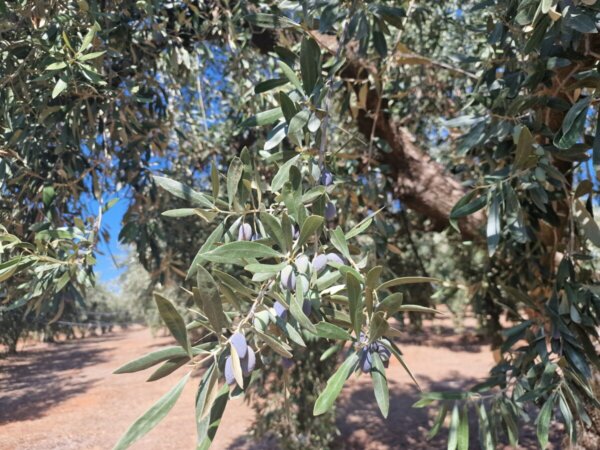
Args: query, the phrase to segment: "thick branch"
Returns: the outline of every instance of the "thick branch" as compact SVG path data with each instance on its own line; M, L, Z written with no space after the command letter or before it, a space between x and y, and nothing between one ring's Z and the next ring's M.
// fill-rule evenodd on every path
M388 166L392 175L396 180L395 190L398 197L407 207L430 219L434 228L440 230L448 226L450 212L453 206L466 193L460 183L439 164L418 148L415 137L406 129L398 125L387 111L387 102L385 98L380 98L376 89L369 89L366 102L366 108L359 111L357 118L357 127L368 139L373 131L390 146L391 152L380 152L377 159ZM360 81L354 85L357 93L363 82L367 82L369 73L376 73L376 67L360 59L349 45L346 52L347 63L341 74L343 78ZM483 220L483 214L475 214L461 221L460 226L464 237L472 239L478 237ZM313 36L321 46L334 53L338 44L335 37L312 32ZM375 117L377 121L373 129Z

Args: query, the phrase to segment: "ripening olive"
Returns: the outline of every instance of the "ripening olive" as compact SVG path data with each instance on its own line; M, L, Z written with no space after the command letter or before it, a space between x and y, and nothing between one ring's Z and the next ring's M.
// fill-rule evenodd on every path
M238 231L238 240L241 241L249 241L251 238L253 233L250 224L244 223L240 226L240 227Z
M361 355L359 363L360 368L363 373L367 373L371 371L372 365L372 361L370 352L367 346L361 350Z
M310 300L305 299L303 302L302 308L303 312L306 316L309 316L312 310L312 304Z
M231 336L230 340L231 344L235 349L237 353L240 358L244 358L247 354L248 348L246 339L242 333L236 332Z
M344 262L341 256L335 253L328 253L327 256L327 261L330 262L342 264L344 264Z
M292 225L291 228L292 236L294 240L296 240L298 239L300 234L298 229L299 228L294 225Z
M303 254L302 254L297 257L296 256L295 263L296 267L299 273L304 274L309 273L310 271L311 265L309 260L307 256Z
M225 363L224 373L225 379L227 384L230 385L234 384L236 382L235 379L233 369L232 357L228 356Z
M240 363L243 375L246 376L250 374L254 370L256 363L256 358L254 350L250 347L248 347L247 352L245 357L240 359Z
M285 320L287 318L287 314L288 310L278 301L276 301L273 306L276 314L280 318Z
M280 276L280 286L282 290L287 290L291 291L295 290L296 284L296 276L292 266L288 265L281 271Z
M328 259L327 255L323 254L318 254L313 257L312 264L313 268L315 269L317 273L321 272L326 267Z
M320 180L321 184L325 186L330 186L333 182L333 177L332 173L328 170L324 170L321 175Z
M328 202L325 207L325 211L324 214L326 220L329 221L334 220L337 214L337 211L335 206L332 202Z

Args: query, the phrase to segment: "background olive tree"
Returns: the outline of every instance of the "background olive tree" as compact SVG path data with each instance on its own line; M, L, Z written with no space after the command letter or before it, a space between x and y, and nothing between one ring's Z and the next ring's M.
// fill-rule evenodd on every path
M541 445L545 447L551 418L563 419L569 439L575 440L578 423L591 428L596 401L590 380L597 365L598 279L592 247L600 245L600 232L592 210L598 187L594 172L600 162L600 140L596 138L597 36L595 1L522 0L455 2L329 2L149 2L2 2L1 46L3 144L0 150L2 242L2 314L56 317L93 280L94 246L105 237L101 219L116 190L126 188L130 203L120 238L136 245L137 257L156 283L182 285L194 319L188 327L208 327L207 341L190 341L167 300L159 300L159 310L181 346L145 359L134 368L165 360L156 378L189 363L201 367L212 361L199 392L199 442L209 443L227 395L219 376L230 366L238 386L251 371L250 385L280 367L279 356L291 357L313 339L329 345L332 338L355 342L331 351L349 356L324 392L332 397L339 384L376 342L377 301L395 305L381 315L390 321L383 346L393 352L393 308L400 307L400 293L410 298L413 313L443 301L455 309L467 303L502 358L487 382L464 393L425 393L420 406L436 402L440 410L434 431L450 413L450 448L468 445L468 412L477 413L482 448L492 448L503 439L516 443L521 422L533 413ZM290 308L291 272L307 279L313 306L307 313L299 302L284 320L273 302ZM315 256L335 252L343 257L322 271L298 268L299 255ZM396 288L386 280L439 278L434 290ZM193 289L213 285L225 309L212 309ZM259 351L259 370L242 370L239 351ZM370 367L378 403L386 407L380 371ZM250 347L231 345L242 330ZM158 402L162 412L182 387ZM133 427L123 445L147 430ZM288 224L301 234L290 238ZM361 328L363 313L370 326Z

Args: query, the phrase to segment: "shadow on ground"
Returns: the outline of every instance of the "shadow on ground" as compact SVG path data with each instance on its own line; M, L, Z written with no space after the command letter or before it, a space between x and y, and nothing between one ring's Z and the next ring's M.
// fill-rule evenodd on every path
M16 355L0 360L0 425L4 423L25 420L31 420L45 415L48 410L71 397L81 394L93 386L97 379L87 379L77 376L76 370L108 361L107 348L97 348L94 342L120 339L118 335L105 335L98 338L89 338L82 340L63 342L23 351Z
M342 396L337 406L337 425L342 435L333 448L348 450L407 449L416 450L445 450L447 446L448 430L445 426L434 439L428 440L427 436L438 410L436 406L414 409L412 405L420 399L417 388L408 388L392 381L390 385L390 410L387 420L382 417L375 401L371 385L367 383L362 383L351 391L348 396ZM467 390L480 380L474 379L463 379L458 374L442 380L432 380L425 377L419 377L428 391L440 391ZM227 449L262 450L278 450L276 443L268 439L255 443L249 436L240 436ZM521 427L518 449L538 449L533 422L536 413L531 414L532 422ZM479 445L477 420L472 409L470 415L470 437L469 448L478 449ZM560 448L561 434L557 426L553 423L550 439L555 448ZM515 448L508 446L498 448L508 450Z
M482 351L482 346L489 346L490 342L475 332L475 329L468 328L461 334L457 334L456 329L448 326L435 326L437 327L425 328L404 333L401 337L396 339L396 342L401 345L416 345L437 348L445 348L454 352L465 352L478 353Z

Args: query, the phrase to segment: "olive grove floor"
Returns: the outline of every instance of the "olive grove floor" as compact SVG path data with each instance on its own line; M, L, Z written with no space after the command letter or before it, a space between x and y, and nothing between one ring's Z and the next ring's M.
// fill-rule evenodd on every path
M0 360L0 450L33 450L110 449L131 423L177 381L177 374L152 383L145 383L146 372L116 376L110 373L117 367L134 358L171 342L167 337L152 338L148 329L135 328L113 332L108 335L55 344L38 344L27 347L17 356ZM340 449L441 449L446 447L443 434L431 443L424 438L435 411L410 408L418 397L416 390L399 364L394 359L387 374L391 384L391 405L389 418L384 421L378 413L368 377L353 378L347 383L338 406L338 425L341 431ZM424 389L449 390L467 386L482 378L493 364L493 358L488 346L479 343L467 333L458 338L455 334L450 320L427 325L422 333L407 333L407 337L398 341L410 366ZM167 418L132 448L145 450L192 449L195 443L195 428L193 407L197 379L187 385L179 401ZM270 449L270 444L254 445L244 436L253 422L253 410L241 400L233 400L228 406L214 445L214 449ZM531 439L531 430L526 430L522 448L536 448ZM474 439L471 448L478 448Z

